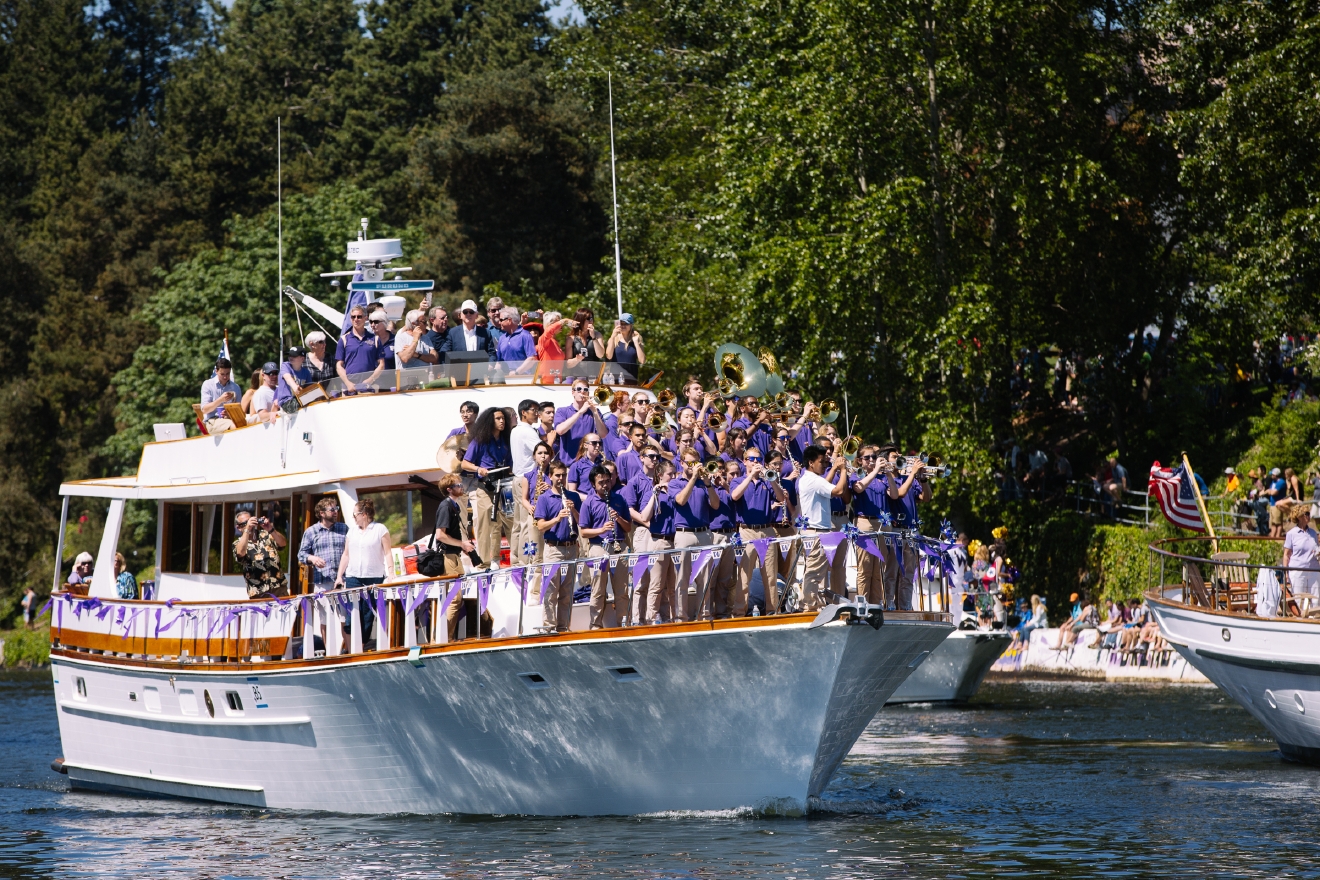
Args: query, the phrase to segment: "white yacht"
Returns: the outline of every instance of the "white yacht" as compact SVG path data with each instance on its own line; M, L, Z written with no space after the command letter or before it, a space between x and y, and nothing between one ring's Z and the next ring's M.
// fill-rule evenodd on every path
M538 568L507 568L470 574L456 586L493 613L493 631L447 642L442 610L455 584L396 569L380 588L309 593L293 552L319 497L336 496L345 512L361 497L405 494L442 475L438 450L468 399L487 406L514 406L526 396L568 404L571 389L556 377L503 375L494 364L473 363L401 371L319 387L272 420L214 435L185 437L177 424L157 433L171 439L145 444L136 474L65 483L61 536L71 496L107 499L108 512L90 588L84 596L54 585L51 662L64 757L55 763L75 788L148 793L273 808L361 813L622 814L749 807L792 812L808 809L884 701L953 628L947 613L891 612L844 603L819 612L548 634L539 632ZM287 573L294 597L250 599L230 551L235 513L245 510L268 515L288 539ZM157 506L156 588L149 600L118 600L111 566L129 500ZM397 240L350 242L349 260L366 261L368 291L400 290L379 283L399 253ZM370 632L355 609L365 601L377 611ZM341 639L340 610L352 621L350 636ZM317 302L316 311L332 319L338 313ZM384 303L399 318L402 300Z
M1257 718L1274 736L1284 759L1320 764L1320 620L1307 614L1306 599L1275 590L1278 569L1265 568L1264 588L1257 586L1263 568L1250 562L1247 551L1227 551L1204 557L1174 553L1174 545L1203 544L1211 539L1170 539L1151 545L1153 571L1158 570L1158 584L1148 591L1146 601L1158 621L1164 638L1191 664ZM1281 543L1275 538L1233 538L1235 544L1251 541Z
M888 700L888 704L939 702L966 702L974 695L992 666L1004 652L1012 641L1011 632L974 629L956 629L930 653Z

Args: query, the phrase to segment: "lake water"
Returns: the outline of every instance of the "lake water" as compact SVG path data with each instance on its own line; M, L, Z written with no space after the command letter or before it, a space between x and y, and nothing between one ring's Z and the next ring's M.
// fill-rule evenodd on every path
M743 814L687 814L618 819L493 819L273 813L189 803L68 792L66 779L47 768L61 748L47 673L0 677L0 878L50 877L515 878L529 877L770 878L980 877L1320 876L1319 770L1283 763L1263 728L1212 686L1123 685L1068 682L988 683L970 706L885 708L865 732L814 813L802 819Z

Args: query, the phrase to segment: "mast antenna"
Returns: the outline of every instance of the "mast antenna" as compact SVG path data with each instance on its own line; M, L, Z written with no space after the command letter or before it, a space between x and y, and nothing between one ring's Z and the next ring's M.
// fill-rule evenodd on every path
M277 115L277 233L278 277L277 298L279 302L279 332L278 351L281 365L284 361L284 325L282 261L282 120Z
M612 94L612 73L607 73L607 81L608 87L611 164L615 264L617 311L620 317L623 313L621 274L621 263L618 218L616 162L615 153L614 124Z

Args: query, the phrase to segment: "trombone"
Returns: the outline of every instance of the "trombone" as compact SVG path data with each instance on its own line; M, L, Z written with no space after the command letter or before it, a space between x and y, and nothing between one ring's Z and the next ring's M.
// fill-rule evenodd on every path
M667 428L668 422L666 415L663 411L658 410L652 413L647 422L647 426L650 430L659 432Z
M614 392L609 386L601 385L595 388L592 394L592 398L597 407L604 408L610 406L615 396Z
M655 404L663 410L669 410L674 408L676 397L675 393L671 390L667 388L662 390L657 394Z

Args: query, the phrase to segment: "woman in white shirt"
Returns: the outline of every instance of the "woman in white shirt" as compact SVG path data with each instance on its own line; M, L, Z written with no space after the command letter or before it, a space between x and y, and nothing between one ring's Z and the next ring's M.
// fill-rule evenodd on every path
M390 558L392 547L388 529L382 524L374 520L374 502L365 498L358 501L354 507L354 525L350 527L345 537L345 542L335 583L337 587L350 587L369 586L382 583L385 578L386 560Z
M1314 597L1320 596L1320 549L1317 545L1317 531L1311 527L1311 510L1303 505L1295 505L1292 514L1294 525L1287 534L1283 546L1283 566L1289 569L1288 576L1294 596L1308 594Z

